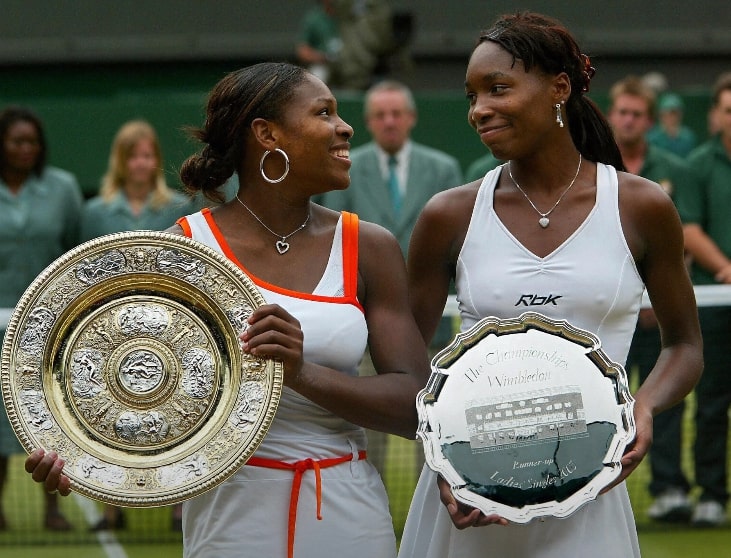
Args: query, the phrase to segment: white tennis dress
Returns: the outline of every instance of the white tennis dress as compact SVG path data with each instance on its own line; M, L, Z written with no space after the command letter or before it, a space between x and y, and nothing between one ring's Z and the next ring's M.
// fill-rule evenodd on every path
M227 481L216 488L183 504L184 556L192 558L318 558L343 555L349 558L393 558L396 553L396 544L385 488L375 468L365 460L366 437L363 429L336 416L285 386L274 420L264 440L252 458ZM338 223L328 265L314 293L293 292L267 283L246 272L259 288L267 303L277 303L299 320L304 334L304 359L354 375L366 347L367 328L362 308L357 300L358 220L354 214L343 213ZM178 221L187 235L221 252L247 272L230 250L208 209ZM321 520L317 519L318 507L316 472L321 476ZM292 490L296 479L301 482L300 490Z
M456 283L463 332L484 316L515 317L526 311L536 311L555 319L561 319L597 335L606 354L616 362L625 363L634 330L644 287L623 233L619 217L617 176L614 167L597 164L597 200L588 217L574 233L552 253L542 258L528 251L500 221L493 208L493 194L502 166L486 174L478 193L466 237L457 262ZM634 519L625 483L621 484L564 519L553 518L506 526L490 526L457 530L440 500L435 473L425 466L420 477L410 509L398 558L564 558L581 556L624 558L640 556Z

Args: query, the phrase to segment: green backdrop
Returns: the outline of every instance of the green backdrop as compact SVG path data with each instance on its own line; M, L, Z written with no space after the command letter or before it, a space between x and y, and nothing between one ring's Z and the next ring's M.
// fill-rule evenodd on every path
M226 72L238 69L239 63L195 63L92 66L65 66L6 68L0 70L0 107L13 102L34 108L44 122L48 139L51 163L75 173L87 197L97 192L100 178L106 169L112 138L123 122L135 118L145 118L156 128L160 137L170 184L178 186L177 170L184 159L198 148L183 128L202 124L206 93ZM438 91L416 91L415 95L420 118L414 133L414 139L453 154L464 168L485 152L484 148L466 122L467 103L461 90L452 88ZM354 146L369 140L362 118L362 95L336 92L340 113L355 129ZM706 116L709 104L708 92L682 93L686 103L686 123L694 129L700 138L706 138ZM598 92L591 95L603 109L606 104L606 92Z

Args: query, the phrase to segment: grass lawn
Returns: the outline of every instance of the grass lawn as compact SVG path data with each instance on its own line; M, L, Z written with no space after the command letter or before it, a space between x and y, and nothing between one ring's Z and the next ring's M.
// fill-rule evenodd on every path
M24 455L11 458L7 491L3 506L11 528L0 534L0 557L7 558L177 558L182 555L182 542L179 534L170 530L171 510L167 508L127 509L127 528L117 533L111 544L104 549L96 534L88 533L89 517L89 506L98 513L99 504L86 500L86 506L80 506L77 497L62 498L62 509L74 526L74 530L68 533L50 533L42 529L42 493L40 487L31 481L23 470ZM649 481L649 466L647 460L633 473L627 483L637 523L643 558L686 558L690 557L731 558L731 529L707 530L693 529L687 526L668 526L650 523L645 514L651 500L646 488ZM421 449L421 443L396 437L389 437L387 449L385 478L391 505L391 511L397 536L401 535L416 481L415 456ZM686 415L686 427L683 459L686 470L692 473L691 451L693 432L692 425L693 401L691 396Z

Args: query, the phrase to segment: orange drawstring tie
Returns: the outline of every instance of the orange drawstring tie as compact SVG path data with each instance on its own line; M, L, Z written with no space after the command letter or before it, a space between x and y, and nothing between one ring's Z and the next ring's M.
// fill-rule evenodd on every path
M339 457L319 460L314 460L310 458L291 463L253 456L245 464L253 466L294 471L294 476L291 493L288 517L288 558L293 558L295 531L298 502L303 473L309 469L313 469L315 473L316 487L316 512L318 520L322 520L321 511L322 496L321 477L320 470L354 460L354 454ZM358 460L366 459L366 451L362 450L357 453Z

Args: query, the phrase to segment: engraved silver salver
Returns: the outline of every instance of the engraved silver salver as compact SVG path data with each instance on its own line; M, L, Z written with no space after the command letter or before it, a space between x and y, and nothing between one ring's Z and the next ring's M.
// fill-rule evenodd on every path
M566 517L594 498L620 475L622 454L635 435L633 404L624 368L606 356L597 337L566 322L553 320L537 313L525 313L515 319L484 318L467 331L458 334L453 342L433 358L429 382L416 398L420 422L417 434L422 439L427 465L446 479L458 500L488 514L497 514L513 522L524 523L540 517Z
M26 290L10 319L3 344L0 377L3 398L11 425L27 452L40 447L56 451L65 461L64 472L70 479L73 490L100 501L127 507L149 507L176 503L205 492L231 476L252 455L264 437L274 417L282 390L283 372L281 362L243 354L238 338L253 310L265 302L255 285L236 265L215 250L183 236L161 232L139 231L107 235L80 245L49 265Z

